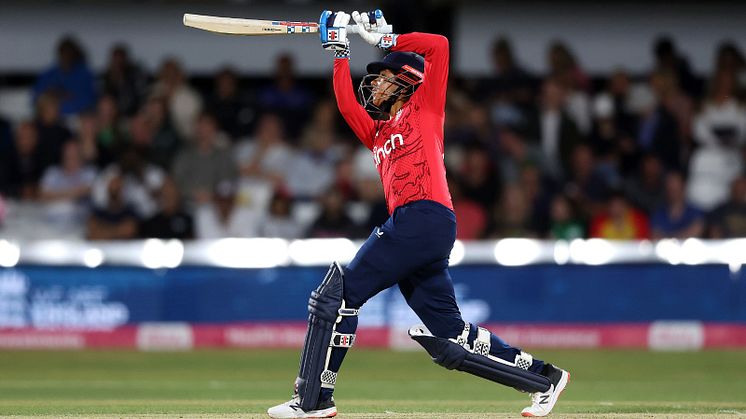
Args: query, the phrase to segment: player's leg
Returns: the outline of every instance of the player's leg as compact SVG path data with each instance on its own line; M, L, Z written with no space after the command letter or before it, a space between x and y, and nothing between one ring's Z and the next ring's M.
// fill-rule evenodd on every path
M455 369L470 373L520 390L532 393L533 404L522 412L526 416L544 416L550 412L569 379L569 373L542 361L519 349L511 346L487 330L462 320L456 302L451 279L447 267L447 260L443 260L419 271L410 277L400 282L399 287L407 302L422 320L426 327L412 327L409 334L428 351L435 362L449 369Z
M347 351L354 343L357 324L357 311L369 299L382 290L390 287L413 272L417 268L433 258L428 252L412 252L412 243L407 236L411 231L405 228L398 228L392 217L382 226L376 229L343 272L337 265L332 265L323 282L312 295L309 304L309 325L304 344L295 395L290 401L269 409L268 413L274 418L329 417L337 414L332 395L338 373ZM341 315L343 309L347 315Z

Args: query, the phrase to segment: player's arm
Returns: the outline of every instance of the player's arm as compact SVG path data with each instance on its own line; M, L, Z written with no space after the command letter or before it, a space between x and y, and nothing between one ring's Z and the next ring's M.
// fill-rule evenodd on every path
M320 23L320 35L323 49L335 51L333 78L333 86L338 107L343 117L355 134L367 148L373 149L374 122L370 116L358 102L353 89L349 65L349 42L346 37L346 26L351 16L343 12L332 13L328 10L321 13Z
M387 24L380 9L374 12L364 13L353 12L352 17L358 26L358 34L368 43L383 49L398 51L409 51L417 53L423 56L425 60L425 77L423 83L418 90L418 94L424 95L424 103L431 109L440 113L444 112L449 68L449 43L447 38L441 35L424 33L392 34L383 34L377 29Z

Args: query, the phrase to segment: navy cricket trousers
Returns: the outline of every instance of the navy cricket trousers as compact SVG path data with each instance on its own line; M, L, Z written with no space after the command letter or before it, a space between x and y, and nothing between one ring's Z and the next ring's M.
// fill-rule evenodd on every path
M360 308L368 300L381 291L397 284L406 301L433 335L444 338L454 338L463 332L464 324L456 300L452 281L448 269L448 261L456 236L456 215L449 209L435 201L421 200L398 207L384 225L376 228L344 271L344 297L347 308ZM490 353L512 362L521 350L510 346L492 333ZM329 369L338 372L347 350L346 348L335 348L331 355ZM355 333L357 326L357 317L345 317L337 326L338 333ZM542 361L535 358L530 370L538 373L543 367ZM468 342L474 342L478 328L472 327ZM322 400L331 396L331 390L322 389Z

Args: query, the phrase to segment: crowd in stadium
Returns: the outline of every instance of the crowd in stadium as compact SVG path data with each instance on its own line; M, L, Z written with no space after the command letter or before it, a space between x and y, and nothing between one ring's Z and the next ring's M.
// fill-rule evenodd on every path
M242 75L228 67L216 73L207 88L197 89L176 59L166 59L153 75L138 66L135 52L122 45L113 46L105 69L98 75L88 66L84 51L73 37L60 40L54 64L38 76L33 87L34 118L12 124L0 116L0 235L39 238L49 237L110 240L153 237L181 239L231 237L336 237L363 238L387 217L381 185L371 155L342 123L330 89L331 71L322 93L310 88L295 75L292 56L277 56L275 71L268 83L247 87ZM628 74L622 68L603 78L589 76L570 47L559 41L547 46L547 74L532 74L516 62L509 39L497 38L490 53L494 71L488 78L467 79L452 75L446 113L445 158L461 239L528 237L572 240L587 237L614 239L711 238L746 236L746 60L734 43L724 42L713 52L712 72L695 76L673 40L662 36L651 47L656 66L647 74Z

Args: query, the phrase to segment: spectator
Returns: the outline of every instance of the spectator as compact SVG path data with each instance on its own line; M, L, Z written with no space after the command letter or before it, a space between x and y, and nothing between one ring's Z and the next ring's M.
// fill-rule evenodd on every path
M254 138L245 140L237 145L234 153L241 176L246 177L253 177L270 181L277 187L283 186L285 182L285 177L293 158L292 152L285 142L284 130L281 119L276 114L266 113L259 118Z
M248 100L243 95L239 88L239 83L238 78L234 70L226 66L215 75L212 97L208 102L208 107L215 115L221 130L229 135L232 141L245 136L249 132L255 118L255 112L250 105Z
M560 240L571 241L577 239L582 239L585 235L583 224L576 218L571 204L567 197L561 194L557 194L551 201L550 221L549 238L555 240Z
M742 102L745 98L746 90L746 59L736 43L732 41L724 41L719 45L716 56L715 69L715 74L719 74L724 73L732 75L736 81L737 88L736 93Z
M564 87L565 92L564 97L564 109L567 115L575 124L578 129L583 135L587 135L590 130L590 103L587 92L590 90L590 79L582 70L567 45L561 42L555 42L550 47L548 55L548 65L550 69L549 75Z
M520 186L516 184L509 184L504 187L502 196L499 204L494 207L493 213L486 234L487 238L526 237L535 237L538 235L536 230L532 224L532 216L530 204L527 200L524 192Z
M82 113L78 119L77 140L81 157L84 163L87 164L96 165L99 158L99 151L97 141L97 135L98 133L96 117L90 113Z
M193 138L194 122L202 109L202 100L199 94L188 83L187 79L179 62L173 58L169 58L162 63L157 79L151 90L151 96L161 97L168 105L170 119L176 131L181 138L189 139Z
M490 161L490 157L485 147L474 143L465 150L461 169L458 173L459 187L463 198L477 203L484 208L490 208L496 203L497 199L501 192L498 174Z
M342 156L340 147L336 145L336 134L334 130L335 104L330 101L323 101L316 107L311 124L307 126L303 136L302 147L296 154L287 173L287 186L292 195L297 198L306 199L318 197L333 184L335 177L335 166Z
M678 51L674 42L669 36L661 36L655 41L653 49L655 60L655 71L661 71L670 73L674 75L678 86L691 97L698 97L699 89L695 78L692 73L687 59Z
M108 178L106 185L106 197L104 206L94 206L94 210L88 219L86 236L90 240L124 240L137 238L137 217L133 208L124 200L124 181L121 175L117 174Z
M597 213L613 187L614 187L613 180L608 177L597 167L595 159L589 146L582 144L576 147L572 153L572 170L567 181L564 185L564 192L571 201L574 206L583 212L579 215L586 220Z
M548 50L547 59L550 77L556 78L562 82L567 87L574 90L586 91L590 90L590 79L581 68L576 58L565 43L561 41L554 41L550 46Z
M461 192L459 185L449 177L448 182L449 190L451 194L454 211L456 218L459 222L457 232L457 239L462 240L475 240L481 238L484 234L487 223L487 215L483 206L476 202L464 197Z
M158 167L145 161L142 150L132 146L125 146L119 154L118 162L110 165L99 175L93 187L92 196L95 205L99 207L107 207L107 186L113 177L120 178L122 193L122 198L125 204L133 209L140 220L152 217L156 212L158 207L155 196L161 188L166 177L165 172Z
M569 173L571 152L583 140L576 124L567 114L564 109L564 105L567 93L565 87L555 79L550 78L543 83L539 112L531 126L539 130L532 133L532 137L538 140L542 153L543 159L546 163L548 174L557 179L561 179Z
M48 168L43 175L40 185L39 199L47 205L47 215L50 221L59 226L65 227L65 224L76 225L82 228L87 214L90 192L96 176L95 169L86 165L82 158L80 144L75 141L69 141L63 147L62 161L61 165Z
M605 209L591 219L590 229L589 233L591 238L600 238L610 240L637 240L648 239L650 236L650 229L647 217L642 212L631 206L626 197L621 191L613 191L610 195L607 201Z
M38 101L41 96L48 95L58 98L62 114L68 116L92 109L96 102L95 81L94 75L87 66L85 55L80 45L73 37L66 36L57 44L57 63L42 73L34 85L34 102Z
M119 118L119 112L114 98L109 95L104 95L98 100L96 111L95 137L98 155L97 160L97 164L100 169L115 161L116 157L115 152L118 147L121 147L125 136Z
M236 185L230 180L223 180L217 184L211 201L200 204L196 211L196 231L198 239L214 239L224 237L232 237L237 238L257 236L260 222L259 214L246 208L237 205Z
M635 175L628 178L625 183L625 192L635 206L639 207L649 216L655 209L662 204L663 199L664 181L664 171L660 160L656 157L647 153L641 159L640 167L638 171Z
M7 196L14 197L24 200L32 200L36 198L38 183L44 169L40 159L38 135L35 124L29 122L23 122L16 128L14 147L7 152L0 153L0 193Z
M156 97L151 97L145 103L136 117L142 117L147 124L150 132L150 161L165 170L170 170L174 159L182 146L182 142L172 125L171 121L168 117L166 103L162 98Z
M716 239L727 238L746 237L746 176L742 175L734 180L731 185L731 191L729 200L720 206L711 213L709 217L709 237Z
M664 165L667 170L680 170L682 163L682 140L679 123L674 115L665 104L675 96L675 76L671 73L659 71L650 76L650 84L656 98L656 102L645 113L641 118L638 139L640 149L644 152L649 152L655 155Z
M73 135L69 129L64 125L61 119L59 103L56 97L50 94L44 94L37 99L37 113L35 123L39 145L38 150L41 166L45 169L52 165L58 164L62 151L62 145L71 139Z
M147 79L146 75L136 63L132 61L127 45L120 43L113 46L110 51L109 61L104 71L103 77L103 87L104 93L111 96L120 112L127 116L132 116L139 108L142 98L145 96L147 88Z
M300 137L301 129L308 121L309 111L312 107L312 95L308 90L296 82L293 58L288 53L277 56L274 72L274 83L260 90L258 96L259 105L262 109L277 113L283 121L285 130L291 142L295 141Z
M203 113L197 118L195 133L195 143L179 153L174 163L172 172L180 193L184 196L188 203L202 204L211 202L213 192L221 182L234 180L237 174L230 148L218 146L218 126L214 116L208 113Z
M672 172L666 175L665 184L665 203L654 212L651 217L652 239L673 238L683 239L691 237L702 237L704 230L704 218L702 213L686 201L685 190L685 182L681 173L676 172Z
M524 139L519 131L510 127L505 127L500 130L499 141L499 162L500 176L503 181L507 183L518 182L522 168L528 165L536 166L543 173L548 173L550 169L544 160L542 150L535 144L530 144Z
M332 238L336 237L357 238L362 238L365 236L360 229L346 213L346 203L341 193L334 188L330 188L324 193L320 197L321 212L317 218L312 224L306 234L307 238Z
M301 237L303 233L303 228L292 216L292 208L293 202L287 194L280 192L275 193L270 202L268 214L259 225L259 235L265 237L278 237L288 239L296 239Z
M159 210L154 216L146 220L139 226L140 237L145 238L176 239L186 240L194 238L194 224L192 216L181 209L181 199L175 184L171 178L164 181L158 195L159 205Z
M503 115L507 113L520 115L521 109L532 105L533 95L532 77L518 62L515 56L511 42L508 38L502 36L493 41L491 52L491 61L493 73L486 81L485 85L479 89L481 94L492 102L494 115Z
M695 205L704 210L710 210L724 202L727 198L731 182L741 173L744 165L740 150L746 143L746 109L735 100L735 82L734 75L725 71L715 75L711 86L710 93L701 112L696 118L694 124L695 139L701 146L693 153L690 163L690 180L688 186L688 194Z

